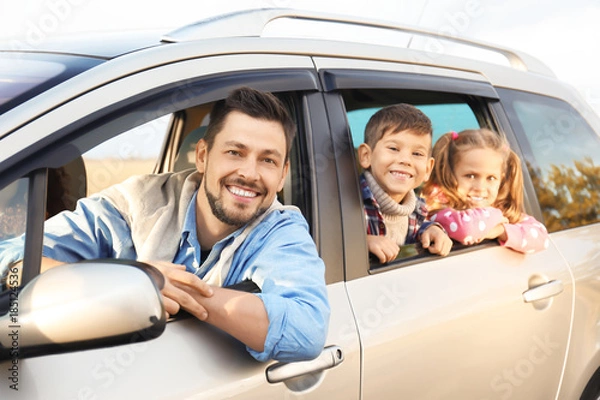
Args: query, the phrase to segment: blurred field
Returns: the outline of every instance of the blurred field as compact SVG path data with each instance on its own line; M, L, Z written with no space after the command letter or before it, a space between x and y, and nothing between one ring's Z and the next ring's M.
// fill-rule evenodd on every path
M116 183L118 183L133 175L149 173L153 172L156 161L155 159L129 159L108 158L104 159L85 159L87 180L88 189L86 194L90 195Z

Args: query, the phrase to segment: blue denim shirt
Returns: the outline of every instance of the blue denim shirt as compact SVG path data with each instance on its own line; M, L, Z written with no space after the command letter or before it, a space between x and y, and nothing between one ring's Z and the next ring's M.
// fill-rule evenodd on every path
M330 311L324 279L325 265L318 255L305 219L298 211L273 211L254 229L235 252L229 272L224 282L224 287L251 278L262 290L258 295L264 303L270 322L263 353L248 348L249 353L259 361L274 359L284 361L295 361L317 357L323 348L327 334ZM63 262L74 262L85 259L112 258L136 260L137 256L131 237L130 228L119 212L106 199L86 198L79 201L76 211L60 213L46 222L43 255ZM186 213L179 248L173 259L174 263L185 265L187 270L201 277L214 265L222 249L244 230L239 229L217 243L205 260L201 260L201 253L195 225L196 216L195 193ZM23 236L0 243L0 272L12 262L23 258Z

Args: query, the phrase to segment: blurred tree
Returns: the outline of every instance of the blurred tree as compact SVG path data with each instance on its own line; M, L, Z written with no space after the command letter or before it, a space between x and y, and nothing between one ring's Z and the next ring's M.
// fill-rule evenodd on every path
M539 168L534 168L528 164L528 169L535 187L547 230L553 232L568 228L586 225L600 221L600 166L595 166L592 158L586 158L582 161L574 161L574 167L552 165L550 169L544 176Z

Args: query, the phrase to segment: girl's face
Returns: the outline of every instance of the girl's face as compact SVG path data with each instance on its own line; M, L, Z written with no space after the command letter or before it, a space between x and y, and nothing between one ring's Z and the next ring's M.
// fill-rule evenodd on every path
M458 183L457 191L473 208L493 206L498 194L501 182L503 178L504 162L501 154L494 150L487 148L479 148L466 151L460 154L459 160L455 166L453 171Z

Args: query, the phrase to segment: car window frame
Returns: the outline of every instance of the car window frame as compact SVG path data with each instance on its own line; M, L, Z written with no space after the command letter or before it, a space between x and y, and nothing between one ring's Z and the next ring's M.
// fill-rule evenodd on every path
M62 125L58 130L48 133L42 142L26 148L21 152L13 156L10 161L11 167L5 167L0 173L0 187L4 187L13 181L25 176L31 177L35 187L29 192L28 217L26 229L25 257L23 267L24 284L39 274L41 265L44 217L45 216L47 168L57 168L74 159L99 144L159 116L146 111L153 108L163 115L203 102L214 101L226 97L231 90L243 85L253 86L258 89L276 92L285 91L315 91L319 89L316 73L308 68L267 67L263 69L253 69L247 70L240 67L215 74L199 75L183 83L190 87L199 86L202 93L190 92L173 100L183 82L178 81L138 93L134 93L104 108ZM49 113L70 106L67 102ZM145 119L140 119L136 112L146 113ZM15 139L18 135L18 130L12 134ZM165 104L167 97L169 102Z
M414 90L427 92L455 94L470 99L471 106L480 125L498 131L500 126L490 105L499 100L496 90L491 83L444 76L416 75L411 73L370 70L326 69L319 71L325 90L330 92L326 100L332 133L338 172L338 188L342 202L342 211L343 219L345 271L347 281L356 279L394 269L418 265L435 259L435 255L421 254L403 259L398 259L386 264L378 265L369 263L369 254L366 242L366 228L351 133L346 116L345 104L339 89L369 89ZM447 258L486 247L500 245L495 241L486 241L475 246L463 246L455 245Z

